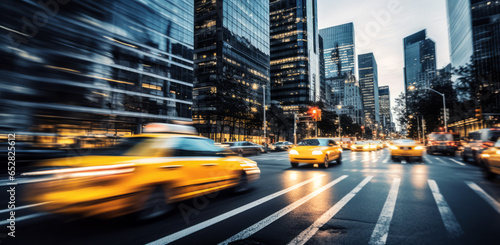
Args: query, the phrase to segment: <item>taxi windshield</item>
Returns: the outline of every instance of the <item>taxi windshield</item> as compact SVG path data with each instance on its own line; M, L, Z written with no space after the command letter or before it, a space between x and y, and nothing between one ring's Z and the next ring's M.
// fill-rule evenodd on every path
M360 141L354 143L357 145L362 145L366 144L366 142Z
M142 137L131 137L129 138L124 138L120 139L119 143L115 145L110 147L93 150L92 155L120 156L145 156L156 155L158 152L160 138Z
M403 145L402 144L408 145L408 144L410 145L415 144L415 141L407 139L402 139L404 140L398 140L394 141L394 145L395 144Z
M304 140L298 143L299 146L328 146L328 140L326 139L306 139L308 140Z

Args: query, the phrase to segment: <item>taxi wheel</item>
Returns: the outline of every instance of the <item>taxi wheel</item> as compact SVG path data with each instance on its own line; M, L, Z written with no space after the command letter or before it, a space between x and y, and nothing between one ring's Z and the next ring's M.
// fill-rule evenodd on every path
M324 163L320 166L323 168L328 168L329 167L329 163L328 158L326 155L325 158Z
M417 160L418 162L423 163L424 161L423 162L423 157L418 157Z
M248 178L246 174L243 172L240 177L238 181L238 185L233 189L234 193L239 193L247 191L249 188Z
M490 167L488 166L490 165L485 162L484 161L483 166L484 166L482 170L483 172L484 178L488 180L491 180L495 178L496 176L496 174L492 172L491 171Z
M337 164L342 164L342 154L339 154L339 156L337 160L336 159Z
M298 162L291 162L291 166L294 168L297 168L299 164Z
M398 159L394 156L391 156L391 160L394 162L398 161L396 160Z
M161 186L156 186L149 195L141 210L137 214L136 220L141 221L146 221L154 219L159 217L173 210L173 206L167 203L166 194L164 190Z

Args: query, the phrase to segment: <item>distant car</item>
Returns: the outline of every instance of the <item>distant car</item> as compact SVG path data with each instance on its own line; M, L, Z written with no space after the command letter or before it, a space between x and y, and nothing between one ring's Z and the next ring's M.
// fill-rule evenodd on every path
M498 140L493 147L487 148L489 149L484 150L480 156L480 159L482 163L484 175L486 179L492 179L496 177L496 176L500 174L500 140Z
M377 150L384 149L384 145L383 142L379 141L372 141L372 142L375 146L376 144Z
M225 189L232 188L237 192L247 189L248 184L257 180L261 174L256 162L249 159L235 156L229 150L214 145L214 140L194 135L188 130L180 132L179 127L164 126L166 133L160 132L161 124L153 124L155 131L148 131L146 126L145 133L124 138L120 143L111 148L94 151L95 154L68 158L47 160L40 163L38 170L22 174L26 177L44 177L44 181L27 185L25 195L29 203L47 203L38 207L42 211L72 216L112 218L130 214L140 221L152 219L165 214L176 207L174 203ZM176 131L168 130L176 127Z
M446 132L434 132L428 135L427 146L427 154L441 153L447 155L454 156L460 145L460 136L458 133Z
M291 166L295 168L298 167L299 163L318 164L324 168L328 168L330 162L336 160L337 163L340 164L342 160L342 150L340 146L336 144L334 140L329 138L312 138L308 139L305 139L300 142L289 151L289 155Z
M464 145L464 150L462 156L464 161L466 161L471 157L476 164L480 164L480 160L479 158L482 152L488 148L493 146L500 136L500 128L487 128L483 129L469 133L466 141Z
M248 141L238 141L234 142L224 142L223 144L227 145L231 151L232 151L240 156L253 155L259 155L264 152L264 147Z
M286 151L290 149L292 147L293 143L287 141L283 141L281 142L277 142L272 145L275 147L275 151Z
M348 150L348 149L350 150L352 145L355 143L356 139L357 138L349 137L342 137L342 141L340 138L334 138L334 140L336 143L341 145L342 149Z
M415 159L420 162L423 162L423 158L424 148L423 146L416 144L418 143L413 140L409 139L402 139L398 140L395 140L391 145L389 148L390 150L391 160L395 161L399 159L405 158L409 160Z
M351 151L371 151L375 150L375 148L370 142L364 141L358 141L351 145Z

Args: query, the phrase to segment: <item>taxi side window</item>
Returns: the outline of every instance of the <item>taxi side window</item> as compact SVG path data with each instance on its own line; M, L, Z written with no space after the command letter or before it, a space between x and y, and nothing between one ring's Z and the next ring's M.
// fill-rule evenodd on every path
M174 156L182 157L197 156L217 156L217 153L220 152L220 148L217 147L209 140L201 138L178 138L179 142L177 146L174 149Z
M333 140L329 140L328 143L329 146L336 145L335 141Z

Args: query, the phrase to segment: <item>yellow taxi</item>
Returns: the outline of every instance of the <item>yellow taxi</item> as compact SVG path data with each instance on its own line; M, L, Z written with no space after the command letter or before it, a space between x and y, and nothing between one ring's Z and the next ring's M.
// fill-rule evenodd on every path
M299 163L315 164L319 164L321 167L326 168L328 167L330 162L336 160L337 164L341 164L342 156L342 150L340 145L336 144L334 140L329 138L311 138L309 139L305 139L300 142L295 146L290 149L289 155L291 166L295 168L298 167Z
M214 145L211 139L195 136L191 130L185 130L181 127L194 128L185 126L166 124L152 124L145 127L145 134L125 138L113 148L97 150L89 155L44 161L39 166L46 169L22 174L27 177L41 178L47 180L29 185L26 198L31 203L49 203L41 206L43 211L80 217L97 216L105 218L112 218L130 213L136 220L147 220L158 217L173 209L173 203L225 189L232 188L238 192L248 189L248 185L259 178L260 170L255 161L235 156L231 151Z
M372 151L376 150L376 146L373 144L367 141L356 141L351 147L351 151L355 152L356 151Z
M415 159L420 162L423 162L423 158L424 148L422 145L418 145L414 140L408 139L399 139L401 140L396 140L389 146L391 158L394 161L398 159L399 158L405 158L409 160L414 159Z
M480 159L483 166L483 171L486 179L491 179L495 178L499 173L500 175L500 140L498 140L494 145L494 146L484 150L480 156Z

